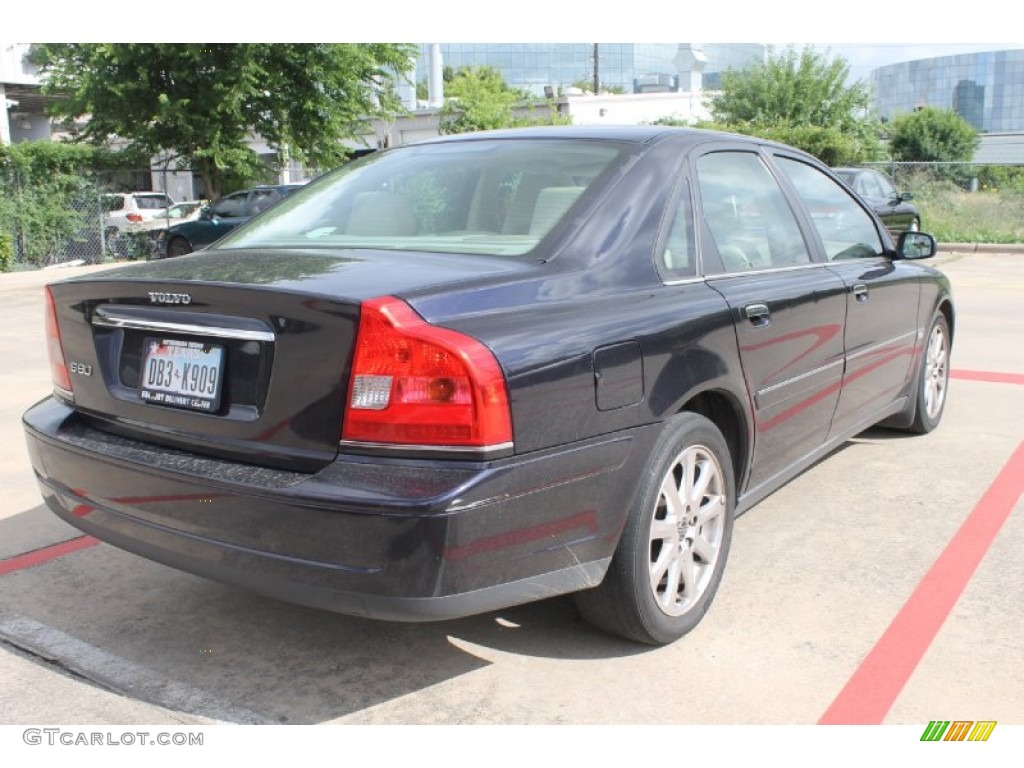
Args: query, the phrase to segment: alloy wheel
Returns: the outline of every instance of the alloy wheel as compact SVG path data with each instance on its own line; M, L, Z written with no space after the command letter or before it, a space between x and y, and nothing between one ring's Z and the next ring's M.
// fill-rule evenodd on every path
M927 349L925 365L924 401L925 411L929 419L934 419L942 410L946 393L948 381L948 346L947 339L944 329L937 323L932 330Z
M671 464L662 481L650 527L650 553L649 562L650 584L656 603L662 612L670 616L679 616L691 609L705 592L713 576L722 548L726 526L726 482L718 461L710 450L702 446L690 446L681 452Z

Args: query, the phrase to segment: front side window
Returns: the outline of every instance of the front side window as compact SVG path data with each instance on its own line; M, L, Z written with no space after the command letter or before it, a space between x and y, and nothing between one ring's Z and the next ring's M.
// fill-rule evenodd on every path
M778 164L791 182L805 205L822 242L826 256L830 261L857 258L875 257L883 254L885 249L871 217L843 188L819 170L805 163L789 158L777 157Z
M247 192L231 194L217 202L211 209L211 214L217 216L225 218L231 218L240 217L244 215Z
M268 208L282 197L276 190L270 189L268 190L257 190L252 193L252 197L250 203L250 215L255 215Z
M888 199L899 197L895 187L888 178L881 174L874 174L878 184L880 195L878 196Z
M221 241L217 248L281 247L322 248L377 248L435 252L516 255L528 253L569 214L579 199L625 155L619 144L612 142L555 139L531 140L510 139L461 141L414 146L370 155L343 168L314 185L288 197L266 215Z
M699 158L697 165L701 202L705 222L712 236L725 272L738 272L811 263L810 254L794 215L775 179L759 156L750 152L716 152Z

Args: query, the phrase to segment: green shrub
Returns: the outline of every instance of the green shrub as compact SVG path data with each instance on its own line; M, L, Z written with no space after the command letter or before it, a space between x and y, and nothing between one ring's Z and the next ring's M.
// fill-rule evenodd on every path
M10 272L14 265L14 250L12 237L7 232L0 232L0 272Z

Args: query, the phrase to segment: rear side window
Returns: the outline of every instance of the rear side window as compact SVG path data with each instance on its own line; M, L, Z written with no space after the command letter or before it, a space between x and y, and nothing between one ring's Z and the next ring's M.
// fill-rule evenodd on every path
M810 263L811 257L794 215L779 185L759 156L749 152L717 152L700 157L697 164L701 203L704 220L711 234L725 271L738 272L779 267L787 267Z
M137 208L141 210L155 210L165 208L171 205L172 201L168 197L161 195L148 195L146 196L136 196L135 201Z
M689 184L684 182L679 198L672 212L669 232L658 261L658 268L664 281L673 281L695 276L697 272L696 251L693 232L692 211Z
M790 158L776 157L779 166L789 179L804 203L821 239L826 256L829 261L880 256L884 253L882 241L870 215L838 184L819 170L805 163Z

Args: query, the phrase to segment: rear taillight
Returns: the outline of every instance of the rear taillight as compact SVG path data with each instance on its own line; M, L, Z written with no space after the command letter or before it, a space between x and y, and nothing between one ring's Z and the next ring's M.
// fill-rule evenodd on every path
M489 448L512 443L511 420L505 378L493 354L480 342L459 332L430 325L401 300L393 297L381 297L362 304L343 430L342 440L389 444Z
M137 213L130 213L126 215L126 219L130 222L136 223L140 223L144 220L142 215Z
M44 289L46 300L46 315L45 328L47 347L53 383L56 389L69 398L72 392L72 386L67 365L64 358L57 320L54 301L49 286Z

